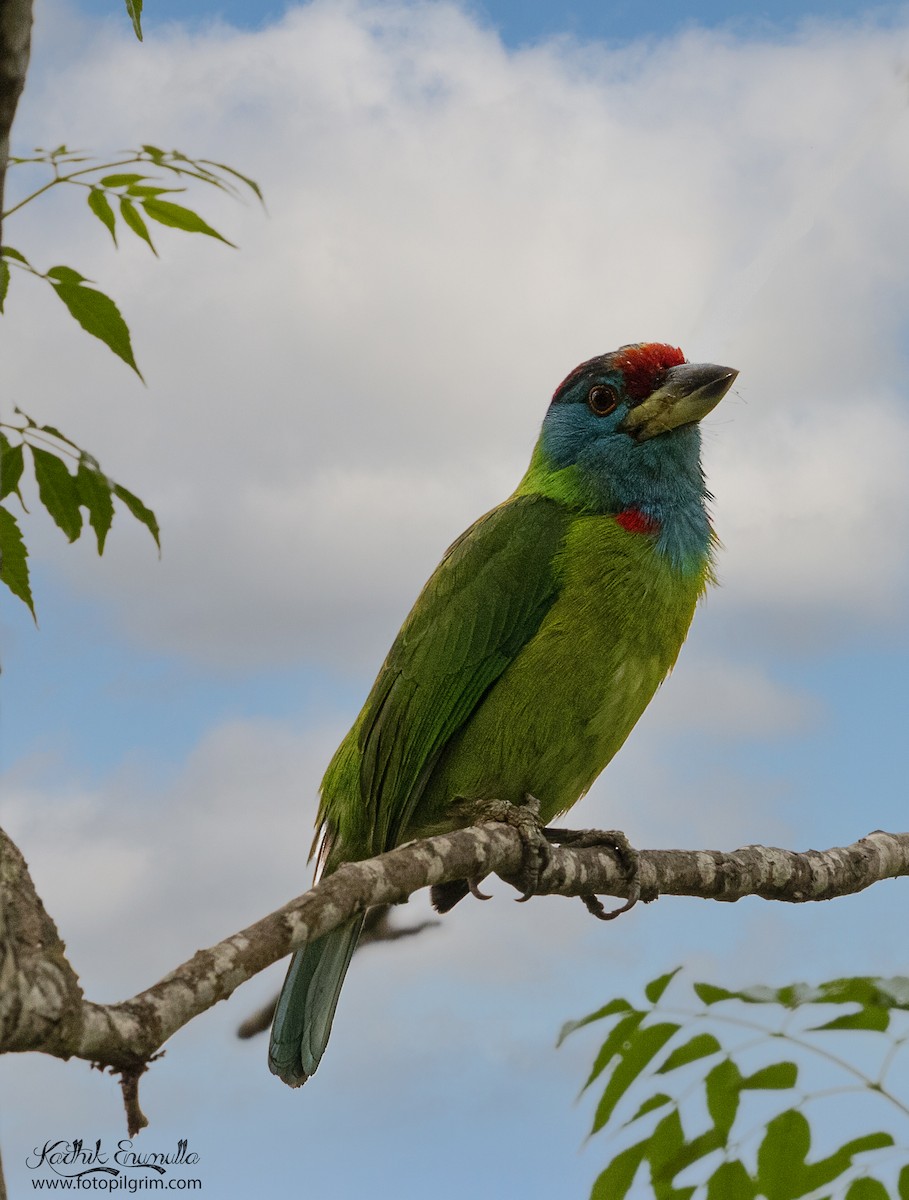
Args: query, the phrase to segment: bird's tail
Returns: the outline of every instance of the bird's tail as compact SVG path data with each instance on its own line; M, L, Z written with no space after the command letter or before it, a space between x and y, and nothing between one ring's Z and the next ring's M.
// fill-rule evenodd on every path
M301 1086L317 1069L328 1040L339 994L361 931L364 919L363 914L297 951L293 956L278 1002L272 1026L269 1053L269 1069L291 1087Z

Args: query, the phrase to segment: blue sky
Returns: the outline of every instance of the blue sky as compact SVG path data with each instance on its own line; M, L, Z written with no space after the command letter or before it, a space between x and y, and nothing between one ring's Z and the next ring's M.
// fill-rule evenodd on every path
M730 29L748 34L792 31L807 19L866 18L888 22L894 20L902 7L895 4L868 5L846 0L794 4L781 0L760 4L705 3L694 5L659 0L645 6L629 2L554 4L544 0L476 0L464 9L497 31L508 46L519 46L566 33L583 40L631 41L643 36L665 37L692 26ZM215 17L242 28L259 28L281 17L287 6L281 3L251 3L246 0L204 0L188 5L176 0L146 3L142 27L150 38L158 25L175 20L192 26ZM97 16L107 16L117 7L113 0L84 0L79 10Z
M69 262L112 292L130 321L147 389L25 285L11 292L2 351L17 403L68 432L159 513L165 553L121 514L103 559L34 516L28 523L40 626L0 596L3 657L0 819L22 847L91 999L120 999L304 889L317 784L415 593L453 536L515 486L552 388L578 360L633 339L678 342L692 358L739 366L737 387L705 425L704 458L723 548L719 587L701 608L675 673L577 814L577 825L619 825L644 846L832 845L905 823L904 691L909 663L909 420L905 392L909 298L901 256L907 198L906 9L849 5L373 5L327 1L305 6L148 4L142 47L115 5L54 3L39 10L33 66L16 129L22 147L66 141L103 150L148 140L231 163L263 184L270 213L195 194L193 200L241 250L161 235L159 263L136 243L114 250L65 197L26 212L4 232L39 262ZM553 1046L560 1024L678 964L727 986L906 971L897 884L834 904L807 907L663 901L603 927L569 901L466 903L424 938L364 951L347 982L328 1054L315 1081L292 1095L267 1074L263 1044L236 1044L231 1031L279 982L280 966L180 1033L143 1083L151 1150L185 1136L200 1148L206 1192L228 1198L301 1185L318 1197L460 1195L482 1177L487 1195L585 1196L607 1152L583 1143L590 1112L573 1104L596 1041ZM0 1144L13 1195L28 1186L24 1155L49 1136L115 1140L123 1132L115 1087L88 1067L25 1056L0 1063ZM545 1157L502 1152L545 1137Z

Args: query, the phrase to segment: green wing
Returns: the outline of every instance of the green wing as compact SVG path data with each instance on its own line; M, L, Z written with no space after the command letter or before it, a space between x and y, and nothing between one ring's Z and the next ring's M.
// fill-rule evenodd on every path
M340 833L339 859L377 853L397 844L416 810L432 768L449 740L470 718L487 692L539 627L558 593L556 562L570 515L559 503L541 496L518 496L478 519L450 548L421 593L386 658L360 716L337 753L323 780L321 818L332 844Z

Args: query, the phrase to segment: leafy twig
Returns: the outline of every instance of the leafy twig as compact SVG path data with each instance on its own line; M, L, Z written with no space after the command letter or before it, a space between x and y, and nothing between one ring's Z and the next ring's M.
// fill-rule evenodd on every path
M15 408L21 423L0 422L0 580L35 614L30 582L26 550L18 522L3 501L15 494L25 509L20 487L28 451L32 464L40 502L70 542L79 538L83 528L82 508L86 510L89 523L96 537L98 553L102 554L114 517L115 498L149 531L160 551L160 532L155 514L133 493L107 476L96 459L52 425L40 425L20 409ZM67 465L67 460L76 464L73 472Z
M654 1200L688 1200L696 1194L710 1200L816 1200L836 1194L850 1200L888 1200L886 1186L869 1171L883 1168L898 1149L891 1133L879 1131L854 1137L825 1158L809 1162L812 1134L807 1111L819 1099L850 1095L847 1124L853 1130L857 1122L856 1095L876 1096L889 1103L909 1135L909 1107L882 1083L886 1065L907 1037L887 1035L894 1013L909 1013L909 979L888 980L864 977L835 980L815 987L755 988L734 992L704 982L690 985L702 1007L694 1010L665 1002L664 995L671 986L678 990L677 970L651 981L645 988L646 1005L633 1005L623 998L614 999L593 1014L565 1026L560 1039L592 1024L609 1023L610 1031L600 1048L583 1090L605 1080L590 1134L602 1133L621 1146L597 1178L590 1200L623 1200L647 1164ZM883 1064L876 1078L824 1045L821 1036L851 1032L888 1036ZM807 1068L818 1057L860 1083L806 1090L799 1064L791 1060L772 1061L745 1073L744 1062L753 1062L758 1046L775 1053L782 1043L797 1053ZM743 1128L741 1117L746 1092L776 1097L776 1113ZM797 1014L804 1022L818 1006L842 1008L841 1014L795 1033L789 1027ZM909 1149L904 1144L898 1186L900 1200L909 1198ZM738 1012L756 1004L782 1017L769 1026ZM703 1063L688 1088L677 1087L684 1068ZM743 1029L758 1035L736 1043L724 1036L724 1029ZM701 1126L705 1108L710 1124L695 1134L686 1131Z
M117 243L117 207L122 224L157 254L146 219L161 226L207 236L235 246L193 209L164 197L187 190L183 187L161 186L162 175L180 184L191 178L239 199L247 192L264 202L258 183L232 168L205 159L193 160L178 150L166 151L146 143L137 151L127 151L112 161L92 162L90 157L62 145L52 150L37 149L33 156L10 156L11 166L47 167L52 177L2 213L4 221L58 185L87 189L88 208ZM56 265L43 271L34 266L22 251L8 244L0 248L0 314L4 307L11 278L11 267L48 283L80 326L103 343L142 378L133 353L129 328L114 301L105 293L88 285L91 281L70 266ZM152 172L121 169L135 166L151 168ZM77 170L64 169L77 164Z

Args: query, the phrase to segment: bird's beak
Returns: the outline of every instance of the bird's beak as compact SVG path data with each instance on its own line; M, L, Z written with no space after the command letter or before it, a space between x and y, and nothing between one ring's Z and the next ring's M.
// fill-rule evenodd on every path
M667 371L659 388L631 409L619 427L639 442L686 425L697 423L715 407L727 392L738 374L736 369L710 364L686 364L673 366Z

